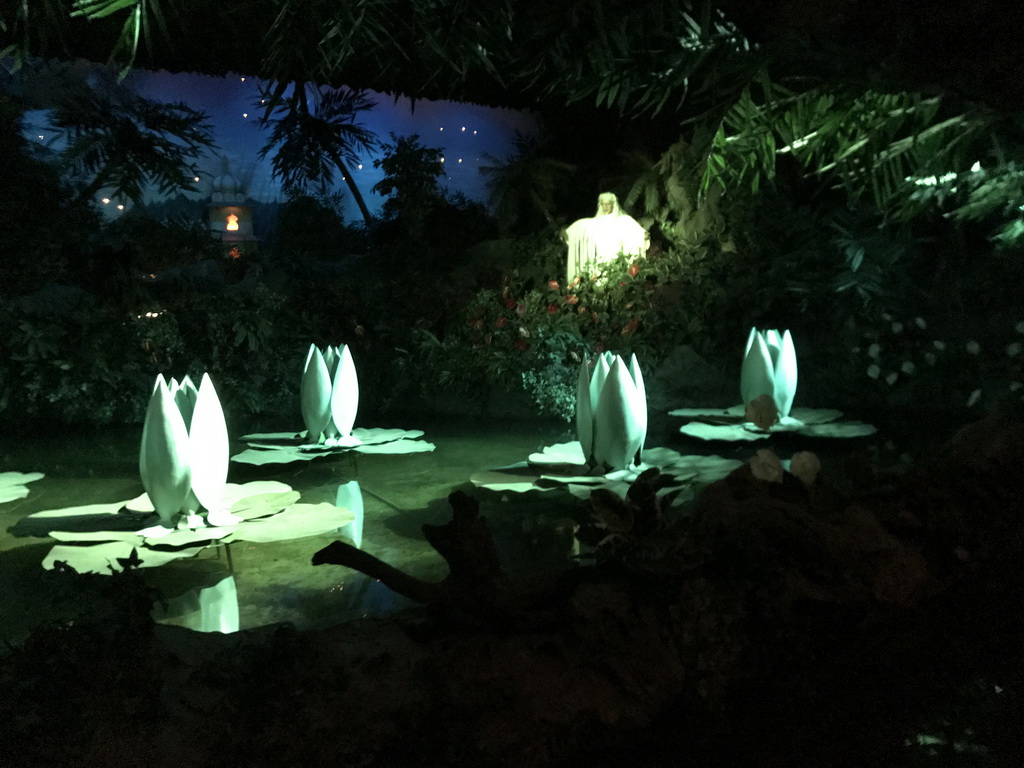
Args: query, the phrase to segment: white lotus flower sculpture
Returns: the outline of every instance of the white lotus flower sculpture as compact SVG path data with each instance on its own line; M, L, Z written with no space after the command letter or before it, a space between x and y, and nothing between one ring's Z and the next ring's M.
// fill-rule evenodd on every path
M588 465L606 467L613 471L626 469L635 464L640 464L648 425L646 391L640 367L635 354L631 358L628 368L620 356L605 352L592 362L586 359L581 364L577 386L576 421L578 438Z
M780 418L789 418L797 386L797 358L794 344L789 330L782 332L773 329L761 331L753 327L748 337L741 372L740 386L743 406L748 405L761 395L766 394L773 398Z
M318 444L322 441L329 446L346 446L357 445L361 442L352 432L358 408L359 386L353 359L347 345L328 347L322 352L315 344L311 344L305 363L300 392L302 415L307 431L307 443Z
M857 421L838 421L843 415L839 410L793 407L797 386L797 357L790 331L760 330L751 328L745 349L740 378L741 404L728 408L681 408L670 411L669 415L682 417L693 420L679 428L682 434L706 440L750 441L764 439L771 434L790 432L809 437L850 438L870 436L878 430L872 425Z
M229 463L229 441L223 411L215 389L208 375L204 374L198 390L187 375L179 382L172 378L169 383L158 374L147 410L143 428L139 460L140 473L143 486L164 527L174 527L182 513L193 519L201 508L205 508L211 525L231 524L238 521L225 510L223 502Z

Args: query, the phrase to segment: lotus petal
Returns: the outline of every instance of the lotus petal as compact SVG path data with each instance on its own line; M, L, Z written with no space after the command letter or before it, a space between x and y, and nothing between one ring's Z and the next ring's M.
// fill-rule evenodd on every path
M780 417L785 417L790 415L797 387L797 360L795 348L790 331L786 330L781 339L781 346L774 370L774 398Z
M646 409L639 406L637 389L621 358L616 358L607 375L597 402L594 431L594 459L614 470L624 469L632 465L644 435L642 429L646 421Z
M191 487L191 468L188 433L179 411L166 385L160 380L150 400L145 419L140 457L140 469L143 485L163 523L170 525L186 503Z
M331 381L328 368L322 354L312 343L307 356L300 388L301 411L310 442L319 442L320 437L327 427L331 417Z
M348 345L343 345L340 349L336 373L334 377L330 402L331 415L335 426L339 434L344 438L351 436L358 408L359 394L358 380L354 363Z
M777 370L779 357L782 345L782 338L780 332L776 329L769 329L761 333L769 352L769 356L772 363L773 372Z
M642 409L642 414L640 447L635 458L635 463L639 465L642 461L643 448L648 429L648 416L646 390L642 372L637 358L635 352L631 357L629 371L637 391L637 401L638 411Z
M577 434L583 453L585 462L592 455L593 439L593 408L594 402L591 398L591 376L589 360L585 356L581 363L577 380L576 409L575 413Z
M26 485L43 477L43 473L0 472L0 503L3 503L23 498L28 495L29 491Z
M741 379L740 386L742 399L744 406L763 393L774 397L774 369L768 347L761 335L756 334L750 347L744 358L741 370Z
M191 425L194 411L198 397L198 391L190 377L186 373L179 385L173 378L169 389L182 416L183 423L188 427Z
M327 366L329 376L333 382L333 380L337 370L340 358L340 352L338 347L334 346L327 346L323 354L326 366Z
M192 471L192 489L201 505L209 511L220 511L223 507L223 500L230 459L228 432L222 408L214 386L208 374L204 374L197 394L189 436Z

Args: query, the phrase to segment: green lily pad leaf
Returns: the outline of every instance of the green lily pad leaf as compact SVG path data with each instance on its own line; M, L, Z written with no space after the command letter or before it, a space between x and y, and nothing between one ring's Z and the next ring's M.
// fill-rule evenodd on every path
M682 418L693 419L732 420L737 418L742 419L745 414L745 408L741 405L737 405L725 409L721 408L701 407L703 408L685 408L675 409L668 412L669 416L684 417Z
M32 473L25 473L11 471L7 472L0 472L0 503L3 503L20 499L26 497L29 492L27 484L35 481L44 477L43 473L36 472Z
M338 507L326 502L316 504L297 503L292 505L281 513L265 519L250 521L236 529L233 539L261 543L294 539L332 532L352 522L356 517L350 510Z
M69 543L100 542L123 542L130 543L136 546L143 546L143 538L137 532L108 530L92 531L70 531L54 530L49 532L49 536L58 541Z
M202 547L165 551L139 548L129 542L110 542L101 544L85 546L66 545L62 544L54 546L43 560L43 567L51 571L59 561L65 563L79 573L92 573L110 575L112 567L116 571L123 570L117 561L131 558L133 549L138 551L139 567L158 567L174 560L192 557L201 551Z
M305 431L299 432L291 431L289 432L276 432L254 433L243 435L240 439L244 442L278 442L289 441L294 442L299 440L305 435Z
M257 480L242 484L226 483L222 504L229 510L236 504L250 497L266 494L288 493L293 491L292 487L283 482L267 480Z
M476 486L495 491L510 491L516 493L523 493L533 490L546 490L534 486L537 479L537 473L524 462L490 470L479 471L472 474L469 480Z
M432 443L420 440L406 439L400 439L391 442L376 444L371 444L364 443L351 449L356 452L367 454L404 454L434 451L436 446Z
M236 531L234 527L203 527L199 528L175 530L168 534L157 538L148 538L143 542L147 546L156 545L160 547L175 548L200 545L211 542L216 542L229 536Z
M403 439L416 439L424 436L423 430L408 430L397 428L357 428L352 431L352 436L359 439L363 444L388 442Z
M708 424L701 422L692 422L682 426L679 430L682 434L704 440L745 441L754 441L764 439L770 436L768 432L746 428L743 424Z
M790 420L804 424L821 424L836 421L843 417L843 412L835 409L823 409L803 408L792 408L789 418L781 420L784 424Z
M323 454L301 451L297 449L291 450L286 448L258 449L249 448L233 456L231 461L259 466L271 464L286 464L298 461L310 461Z
M539 452L531 454L527 459L530 464L543 466L562 465L576 467L576 474L584 474L587 464L581 445L578 440L555 444L544 448Z
M277 514L288 507L296 503L300 497L300 493L296 491L287 491L287 492L255 494L240 500L231 507L230 512L244 520L255 520Z
M807 425L796 431L800 434L811 437L846 438L866 437L877 433L877 428L873 425L857 421Z

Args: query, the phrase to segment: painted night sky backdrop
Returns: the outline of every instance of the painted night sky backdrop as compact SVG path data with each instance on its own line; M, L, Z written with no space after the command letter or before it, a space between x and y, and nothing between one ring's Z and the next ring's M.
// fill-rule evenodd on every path
M379 141L390 142L390 131L399 136L418 134L423 146L443 148L447 176L438 182L450 192L458 192L485 203L487 195L480 167L511 154L516 131L527 135L537 132L537 121L526 112L444 101L411 100L370 92L376 108L360 115L357 121L377 135ZM164 102L181 102L208 115L216 144L198 166L200 192L193 197L208 197L211 179L221 173L222 157L227 157L232 174L241 179L252 173L248 193L253 200L272 201L284 199L281 186L272 176L271 156L261 160L257 154L265 143L267 132L260 127L260 80L242 75L216 77L192 73L153 72L135 69L127 81L142 96ZM370 190L384 175L373 167L373 160L382 156L380 149L361 158L362 168L354 169L357 183L372 211L377 212L384 199ZM45 113L35 112L28 121L29 135L47 141L55 140L53 132L45 123ZM344 213L348 220L359 217L339 174L335 174L335 190L344 193Z

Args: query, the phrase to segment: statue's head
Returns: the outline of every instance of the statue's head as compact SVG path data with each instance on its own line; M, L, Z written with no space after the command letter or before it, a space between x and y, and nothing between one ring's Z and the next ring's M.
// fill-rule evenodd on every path
M618 215L620 211L616 195L610 192L604 192L599 195L598 200L598 207L595 216L601 216Z

